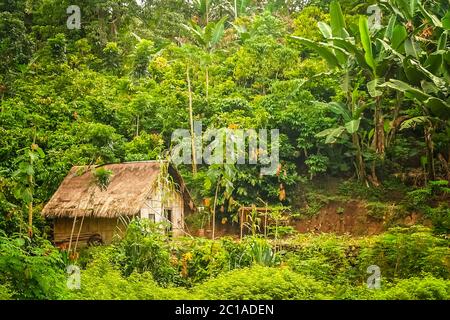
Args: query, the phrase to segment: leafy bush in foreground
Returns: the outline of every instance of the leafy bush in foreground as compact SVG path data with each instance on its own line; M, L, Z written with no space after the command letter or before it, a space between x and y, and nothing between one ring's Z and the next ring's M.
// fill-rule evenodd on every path
M410 228L393 228L383 234L362 241L362 245L361 252L358 258L358 264L361 276L369 265L376 265L380 267L382 271L383 277L390 279L399 278L409 278L415 276L420 276L425 273L429 273L436 277L445 278L450 278L450 254L449 241L445 239L433 236L430 229L419 226L415 226Z
M163 288L157 285L150 272L137 273L135 272L128 277L122 275L119 269L110 262L110 252L104 250L96 253L92 262L88 264L86 269L81 271L81 286L80 290L74 290L69 295L69 299L77 299L118 300L133 300L137 299L150 300L161 299L159 300L172 299L189 299L186 289L180 288Z
M8 238L0 233L0 284L9 284L9 287L15 289L11 293L5 286L1 286L0 291L0 296L22 299L57 299L62 297L66 281L64 274L64 266L61 254L52 246L50 242L37 238L33 241L38 241L39 243L31 243L29 239L25 237L20 237Z
M160 225L155 224L145 219L136 219L129 224L124 238L120 242L116 244L113 258L120 267L125 275L129 275L135 272L150 272L159 284L167 285L169 283L176 282L178 275L177 270L171 262L171 254L167 235L161 232Z
M12 299L12 295L13 295L9 287L4 284L0 284L0 300L7 300Z
M431 276L427 276L424 278L419 278L415 277L413 278L400 280L397 284L385 290L376 293L374 297L378 299L395 300L450 300L450 280L439 279Z
M282 268L265 267L256 265L252 267L236 270L223 274L200 285L193 290L200 299L251 300L268 300L272 299L279 300L298 300L321 299L330 298L331 287L325 283L315 280L314 278L296 273L287 268Z

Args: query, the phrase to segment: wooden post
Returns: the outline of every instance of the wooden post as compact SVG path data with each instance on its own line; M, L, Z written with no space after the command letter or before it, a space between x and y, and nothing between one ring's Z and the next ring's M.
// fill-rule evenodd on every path
M265 214L264 229L264 234L266 238L267 236L267 212L268 214L267 204L265 210Z
M84 220L85 216L86 215L83 215L80 225L80 226L77 236L75 245L74 250L74 252L76 252L79 239L80 235Z
M243 208L240 208L240 238L242 241L243 233Z
M70 238L68 251L70 254L71 248L73 235L76 222L77 218L75 215L71 231L71 232Z

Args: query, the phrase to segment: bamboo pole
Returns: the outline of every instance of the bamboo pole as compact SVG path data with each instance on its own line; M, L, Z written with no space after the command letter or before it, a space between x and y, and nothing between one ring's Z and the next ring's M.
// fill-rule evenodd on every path
M240 238L242 241L243 233L243 215L244 209L242 208L240 208Z
M73 235L76 222L77 218L75 215L71 231L71 232L70 238L68 251L70 254L71 248Z
M76 240L74 250L74 252L76 252L79 239L79 238L82 228L85 216L84 214L83 216L80 224L80 228L79 228Z
M189 68L189 66L188 65L186 72L187 82L188 86L189 102L189 113L190 123L191 139L192 161L192 172L194 175L197 173L196 154L195 133L194 129L193 110L193 101L191 83Z

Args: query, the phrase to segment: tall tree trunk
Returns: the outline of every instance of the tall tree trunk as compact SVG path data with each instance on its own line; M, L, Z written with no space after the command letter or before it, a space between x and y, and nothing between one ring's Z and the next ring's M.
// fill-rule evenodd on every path
M33 236L33 230L32 225L33 227L33 204L31 201L28 205L28 234L30 238Z
M438 158L441 163L442 168L445 170L446 174L446 178L449 182L450 184L450 164L440 152L438 155Z
M382 157L384 157L385 149L385 145L384 124L384 120L383 115L381 109L381 97L377 97L376 100L374 123L375 124L374 145L376 153L380 155Z
M139 115L137 115L136 124L136 137L140 136L139 135Z
M206 72L205 76L206 80L206 99L208 103L209 97L209 69L207 65L206 67Z
M219 186L221 177L219 177L216 188L215 192L215 196L213 206L212 224L212 238L214 241L215 237L215 229L216 211L217 201Z
M426 146L427 156L427 164L428 174L429 180L435 180L435 170L433 152L434 154L434 147L432 139L432 132L433 130L431 125L429 126L425 126L424 129L424 134Z
M33 236L33 197L31 197L30 202L28 205L28 234L30 238ZM34 183L33 179L33 175L28 175L28 181L30 190L33 190L33 183ZM34 127L34 133L33 142L31 146L32 153L33 151L34 153L34 148L36 144L36 127ZM32 159L31 157L30 162L31 168L33 165L33 157Z
M357 133L353 133L352 135L352 139L353 143L356 148L356 162L358 179L361 181L365 181L366 179L365 163L362 154L361 147L358 134Z
M192 158L192 173L195 174L197 173L196 154L196 149L194 125L193 116L192 95L191 83L190 76L189 67L188 65L186 75L187 73L187 80L189 96L189 110L190 124L191 138Z
M396 101L395 105L394 112L391 129L386 140L386 147L389 147L391 144L395 139L399 125L401 124L402 120L403 117L399 117L401 103L402 101L402 95L401 93L397 91L396 94Z
M385 142L384 125L384 121L382 112L381 107L381 96L377 96L376 99L374 119L374 136L372 145L376 153L383 159L385 152ZM371 180L374 185L377 186L379 185L379 181L376 174L376 160L374 160L372 164L371 176Z

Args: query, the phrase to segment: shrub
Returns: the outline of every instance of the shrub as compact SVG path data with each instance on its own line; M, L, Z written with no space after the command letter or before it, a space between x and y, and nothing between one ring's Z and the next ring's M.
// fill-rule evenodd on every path
M134 272L150 272L159 284L166 285L177 281L179 277L176 266L171 261L171 253L167 237L162 231L161 226L153 223L145 219L136 219L129 224L125 235L123 239L115 245L115 249L112 253L112 258L121 268L124 274L128 276Z
M12 294L11 290L7 284L0 284L0 300L8 300L12 299L13 293Z
M417 277L401 280L393 286L384 291L375 292L375 298L393 300L450 300L450 280L439 279L431 276L428 276L424 278L417 278Z
M329 297L331 289L328 285L313 278L295 273L287 268L281 268L265 267L256 265L248 268L240 269L225 273L198 286L194 290L195 294L201 299L250 300L269 300L273 299L284 300L294 300L321 299Z
M104 250L99 250L94 255L93 261L88 264L86 269L81 271L81 286L80 290L75 290L70 293L69 298L76 299L117 300L115 299L126 300L133 300L138 299L142 300L167 299L188 299L190 298L185 289L179 288L162 288L155 282L150 272L137 273L135 272L128 277L123 276L117 266L112 265L110 261L111 248Z
M294 246L294 250L287 252L284 259L289 266L297 272L323 280L331 282L337 275L345 273L351 269L354 258L349 256L348 252L351 245L348 238L343 236L338 236L330 234L314 235L308 234L306 235L300 235L291 241Z
M419 226L415 226L410 228L402 228L398 227L390 229L388 232L372 238L364 245L358 258L358 265L362 276L369 265L378 265L382 271L382 276L388 279L399 278L409 278L413 276L419 276L425 272L427 272L437 277L448 278L450 275L450 248L448 247L449 241L433 236L430 229Z
M186 285L191 285L197 282L202 281L210 277L216 276L220 273L231 269L232 265L229 254L223 246L221 241L217 241L201 238L197 238L193 239L187 239L177 244L177 248L178 266L183 277ZM231 248L230 243L227 248Z
M32 242L29 238L16 236L8 238L4 234L0 233L0 283L9 283L11 288L14 288L14 292L10 292L13 298L22 299L56 299L64 296L66 280L64 273L64 265L59 251L52 246L50 242L40 239L36 235ZM7 291L3 288L3 295Z

